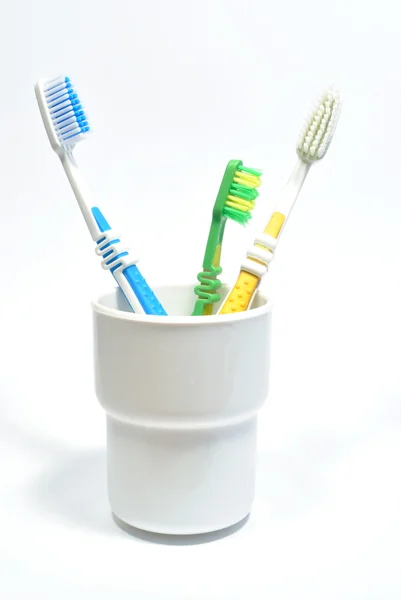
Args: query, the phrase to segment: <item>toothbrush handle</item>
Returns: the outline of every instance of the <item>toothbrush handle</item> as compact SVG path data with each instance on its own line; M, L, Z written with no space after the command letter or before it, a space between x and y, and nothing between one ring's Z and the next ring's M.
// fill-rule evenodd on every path
M130 296L135 298L133 308L135 312L163 316L167 315L165 310L135 264L132 264L122 270L117 270L113 274L123 291L124 291L127 281L130 289ZM131 303L132 300L127 300Z
M241 265L241 270L236 282L229 292L225 300L219 310L217 314L229 314L248 310L251 305L256 292L262 278L266 273L270 263L273 259L278 237L267 233L263 233L255 238L254 245L248 249L247 256ZM277 232L277 236L284 221L284 217Z
M270 263L273 259L277 241L291 212L312 164L304 162L300 159L296 165L288 181L276 206L275 211L265 229L264 233L255 238L254 245L248 250L246 259L242 262L240 273L235 284L229 292L225 300L219 309L218 314L228 314L245 311L249 309L262 278L266 273Z
M71 153L61 153L60 158L92 238L97 244L96 253L103 258L102 265L104 269L110 270L117 282L134 312L157 315L167 315L167 314L135 264L136 260L132 260L129 256L127 249L123 247L117 236L113 236L110 226L97 206L89 209L90 193L85 181L77 166Z
M222 284L218 277L222 271L221 266L215 267L211 264L210 269L203 269L197 276L199 283L194 289L195 294L198 296L191 316L198 316L212 314L211 309L210 312L208 308L209 306L212 310L213 304L219 301L221 297L218 291Z
M109 224L101 212L97 207L93 207L91 212L100 231L97 235L96 243L97 241L96 253L103 258L102 263L102 267L112 273L131 307L137 313L165 316L167 313L144 278L136 265L137 260L130 255L127 248L122 244L117 234L113 234Z

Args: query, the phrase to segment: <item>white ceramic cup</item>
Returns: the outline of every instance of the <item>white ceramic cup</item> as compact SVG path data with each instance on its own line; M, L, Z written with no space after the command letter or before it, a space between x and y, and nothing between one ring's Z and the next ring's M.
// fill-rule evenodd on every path
M137 315L132 313L118 288L93 302L95 378L97 396L107 415L108 494L112 512L125 523L147 531L170 534L195 534L219 530L238 523L249 514L254 499L256 450L257 414L267 396L269 376L271 326L271 305L261 293L256 294L251 310L237 314L201 317L181 316L191 314L195 299L192 285L154 287L155 291L170 316Z

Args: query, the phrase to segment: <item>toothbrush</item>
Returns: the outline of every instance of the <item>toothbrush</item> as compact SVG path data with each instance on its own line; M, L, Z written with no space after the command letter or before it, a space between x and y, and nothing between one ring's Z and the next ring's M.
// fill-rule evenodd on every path
M136 266L138 259L129 253L129 249L120 241L119 236L113 231L100 210L93 203L91 196L73 155L75 145L86 138L91 133L91 127L76 91L69 77L61 76L51 80L39 80L35 86L35 93L42 118L51 146L59 157L74 193L91 236L96 245L95 252L102 259L101 266L112 273L133 311L137 313L157 315L166 315L166 312Z
M278 239L289 216L312 164L322 159L325 155L332 140L340 114L342 101L340 93L333 88L329 88L322 93L309 117L305 122L300 134L296 149L299 160L289 180L263 233L255 238L254 245L248 251L237 280L219 310L217 314L229 314L247 310L250 306L262 278L266 273L273 258Z
M214 206L210 228L203 263L203 271L198 274L197 279L201 283L194 288L194 292L198 296L191 316L212 315L213 303L220 301L220 295L217 290L221 287L221 281L216 278L222 271L220 263L223 238L227 219L231 219L243 225L247 224L251 217L251 212L255 205L255 201L259 194L257 190L261 183L261 171L244 167L241 160L231 160L227 165Z

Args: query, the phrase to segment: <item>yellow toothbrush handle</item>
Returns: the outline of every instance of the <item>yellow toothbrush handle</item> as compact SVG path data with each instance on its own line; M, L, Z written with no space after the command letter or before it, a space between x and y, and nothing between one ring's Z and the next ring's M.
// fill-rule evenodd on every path
M230 292L225 301L220 311L220 314L230 314L235 312L239 312L247 310L259 283L260 279L256 276L245 271L241 271L235 285Z
M219 312L221 314L230 314L236 312L246 311L248 309L253 297L260 282L260 278L258 276L241 269L236 283L227 297ZM276 211L272 216L264 231L265 234L277 239L285 221L285 215ZM254 245L261 247L258 243Z

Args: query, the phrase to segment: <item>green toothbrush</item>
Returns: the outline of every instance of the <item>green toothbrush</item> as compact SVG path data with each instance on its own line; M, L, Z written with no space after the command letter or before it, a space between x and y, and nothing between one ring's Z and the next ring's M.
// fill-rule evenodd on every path
M261 171L244 167L241 160L231 160L227 165L214 206L211 224L203 262L203 271L198 274L197 279L201 283L194 288L195 293L198 297L191 316L211 315L213 310L213 304L221 299L217 290L221 287L221 282L217 278L223 270L220 265L222 245L227 219L231 219L245 226L251 218L251 212L255 205L255 201L259 194L257 190L261 183L260 176L262 175Z

